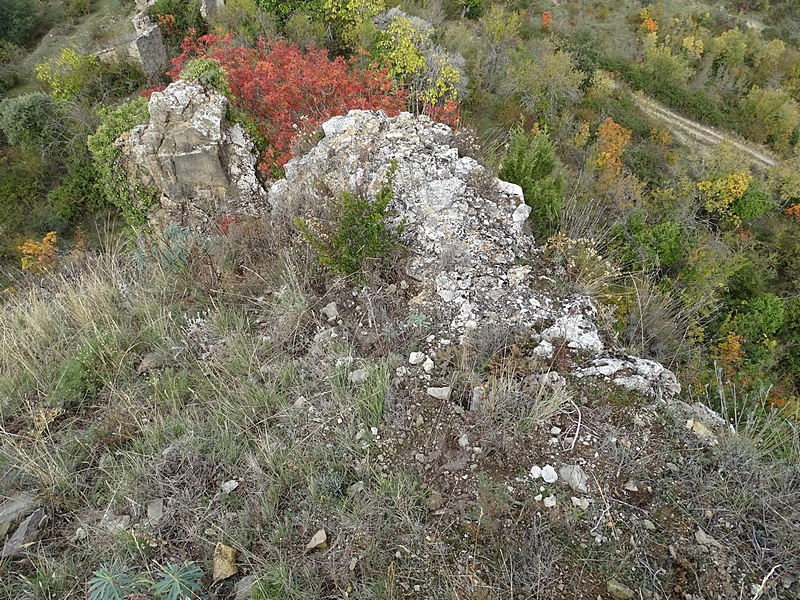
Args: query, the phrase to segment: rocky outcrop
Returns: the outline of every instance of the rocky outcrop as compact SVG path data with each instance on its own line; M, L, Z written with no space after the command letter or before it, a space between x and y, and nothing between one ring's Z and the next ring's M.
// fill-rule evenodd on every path
M137 35L130 44L129 49L130 55L140 62L149 82L154 83L159 82L164 79L165 72L169 63L168 57L159 26L149 16L145 11L133 16L132 21Z
M534 342L532 355L544 363L567 353L577 367L576 375L604 377L625 388L656 396L676 394L680 388L674 375L657 363L634 358L612 359L597 326L597 311L589 297L563 294L543 270L544 259L526 225L530 211L518 186L498 180L472 158L460 156L449 127L407 113L391 118L382 112L358 111L330 119L322 125L325 137L305 155L291 160L285 167L286 177L272 185L268 198L256 175L256 151L240 126L225 123L227 101L223 96L196 83L179 81L150 98L150 123L136 128L121 143L130 164L138 165L140 186L161 190L160 201L150 220L159 229L174 221L202 234L218 234L223 217L270 215L278 223L291 223L297 215L324 222L330 218L331 201L347 189L373 197L385 182L390 168L395 165L392 207L397 224L403 223L403 244L408 250L405 274L416 283L416 294L407 305L408 316L426 314L444 327L444 337L469 338L474 332L500 329L526 333Z
M676 394L680 388L674 375L659 364L632 358L614 362L604 354L608 352L596 325L597 312L590 298L574 295L562 296L554 288L542 293L543 278L533 267L544 260L525 224L530 212L518 186L496 179L472 158L460 157L449 127L405 113L391 119L381 112L352 111L347 115L331 119L321 126L326 136L307 154L286 164L286 178L275 183L269 194L275 217L312 214L343 190L361 189L373 196L385 180L390 164L396 164L393 205L397 221L404 223L403 241L409 252L405 272L418 283L419 291L408 307L409 314L435 315L451 334L463 339L473 331L503 328L529 332L540 343L532 352L541 359L551 359L556 351L567 352L584 364L598 358L604 361L579 370L580 375L612 376L613 383L657 396Z
M177 222L198 232L212 234L218 232L220 219L224 217L257 216L267 209L267 194L256 175L257 154L253 145L240 125L230 125L225 118L228 103L225 97L194 82L178 81L162 92L153 93L149 103L150 123L133 129L121 145L128 162L138 167L137 184L145 188L154 188L161 191L159 204L150 216L151 223L162 230L169 222Z
M226 1L222 0L201 0L200 7L200 12L202 17L207 19L207 18L215 13L219 10L224 7Z

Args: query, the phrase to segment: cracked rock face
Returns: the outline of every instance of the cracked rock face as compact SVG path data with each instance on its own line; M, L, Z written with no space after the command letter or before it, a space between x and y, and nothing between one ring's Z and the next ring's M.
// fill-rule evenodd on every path
M179 81L152 95L148 106L151 118L148 124L133 128L123 146L123 152L139 169L138 182L146 188L155 188L161 191L160 205L151 215L151 222L161 230L170 222L177 222L201 233L217 233L219 219L226 216L257 216L267 211L267 194L256 175L257 153L240 125L230 126L225 119L227 100L220 94L193 82Z

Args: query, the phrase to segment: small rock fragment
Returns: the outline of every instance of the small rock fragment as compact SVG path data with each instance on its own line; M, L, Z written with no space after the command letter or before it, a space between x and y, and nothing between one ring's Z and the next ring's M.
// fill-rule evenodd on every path
M368 376L368 373L366 369L358 369L353 371L348 374L348 380L351 384L358 385L363 384L366 380Z
M15 524L32 513L38 506L38 502L33 495L23 491L13 494L0 505L0 532L6 531Z
M239 571L236 565L236 550L233 548L219 542L216 545L213 556L213 581L216 582L226 579L234 575Z
M434 362L431 358L427 357L423 364L423 369L425 373L431 373L433 370L435 366Z
M571 497L571 501L574 506L582 509L583 510L588 510L590 502L588 498Z
M711 546L719 548L723 548L721 544L711 536L701 529L697 529L699 530L695 534L695 539L698 544L705 546Z
M574 490L578 492L585 493L588 491L588 477L581 467L578 465L563 465L559 471L560 477Z
M19 524L16 530L6 541L0 554L0 558L6 558L18 555L25 547L34 542L38 536L40 528L47 519L47 515L44 508L38 508Z
M439 400L445 401L449 400L452 392L452 388L448 386L449 387L428 387L426 391L427 394L432 397Z
M479 410L483 402L485 391L484 386L479 385L472 388L472 395L470 403L470 411L475 412Z
M363 491L365 487L364 481L359 481L349 486L348 491L348 496L352 497L359 493Z
M85 540L89 537L88 531L82 527L76 529L75 533L70 539L70 543L74 543Z
M234 600L250 600L253 595L253 589L258 580L257 576L250 575L240 579L234 587L234 593L235 595Z
M556 506L556 498L553 496L549 496L545 498L544 499L544 506L547 508L552 508Z
M702 421L694 419L689 419L686 424L686 427L691 430L703 440L712 444L716 444L716 436Z
M645 528L646 529L650 531L656 530L656 526L652 523L652 521L646 519L642 521Z
M530 475L533 479L537 479L542 476L542 470L539 466L535 465L533 465L530 469Z
M561 428L557 426L553 426L550 430L551 435L559 435L562 431L562 429Z
M635 594L629 587L613 579L612 579L607 582L607 593L613 598L617 600L632 600Z
M223 483L220 489L223 493L230 494L239 487L239 481L235 480L230 480Z
M167 364L166 358L162 352L158 351L154 351L148 353L143 356L137 369L137 374L141 376L157 370L163 367Z
M426 502L426 506L429 510L433 511L438 510L443 506L443 496L439 491L433 490L430 495Z
M164 512L164 499L156 499L147 502L146 505L147 518L150 524L154 525L158 523L162 517Z
M327 532L323 529L319 529L314 535L308 543L306 547L306 551L311 551L317 549L323 549L327 547Z
M469 446L469 438L467 433L464 433L459 437L458 442L459 446L463 449Z
M424 352L411 352L409 358L409 363L412 365L419 365L423 363L427 358Z
M555 483L558 479L558 475L555 470L554 467L548 464L541 470L541 475L546 483Z
M336 302L331 302L321 309L321 314L327 319L328 323L332 323L336 321L339 315L337 306Z

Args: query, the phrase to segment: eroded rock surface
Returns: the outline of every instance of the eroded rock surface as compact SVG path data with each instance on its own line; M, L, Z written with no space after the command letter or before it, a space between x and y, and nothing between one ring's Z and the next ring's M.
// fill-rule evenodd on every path
M198 232L213 233L219 231L219 220L224 217L258 216L267 210L267 194L256 175L257 156L253 145L240 125L231 125L226 122L227 99L216 91L208 90L196 82L178 81L159 92L153 94L149 103L150 123L132 129L122 147L130 162L138 167L139 185L160 190L160 204L151 215L151 222L162 229L168 222L177 222Z
M676 393L680 388L673 374L657 363L631 358L616 363L603 356L606 347L596 325L597 311L588 297L540 292L534 267L542 256L525 224L530 212L518 186L496 179L471 157L460 157L450 128L407 113L391 118L381 112L351 111L347 116L334 117L322 125L325 136L308 154L286 164L286 178L275 183L269 192L273 215L284 219L300 214L324 220L327 215L319 211L343 191L359 190L372 198L382 185L392 164L396 164L392 205L398 223L404 222L403 243L410 250L405 272L418 283L419 292L409 305L409 313L435 314L437 322L446 322L449 332L462 339L477 329L502 328L530 331L542 341L534 353L545 360L563 348L581 360L596 358L606 362L582 369L581 375L613 376L613 382L624 387L656 395Z

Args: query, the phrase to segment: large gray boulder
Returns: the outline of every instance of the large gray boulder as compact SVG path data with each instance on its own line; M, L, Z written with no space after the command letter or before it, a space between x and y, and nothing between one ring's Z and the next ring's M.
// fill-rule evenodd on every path
M224 96L195 82L179 81L152 95L149 103L150 123L135 128L120 143L129 164L136 165L136 185L160 191L160 202L150 215L150 221L158 230L175 221L197 232L211 234L218 232L220 219L224 217L259 216L267 210L267 194L256 174L257 155L254 146L240 125L230 125L225 119L228 103Z

